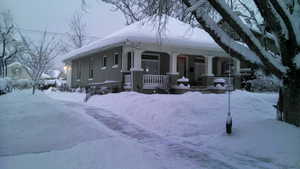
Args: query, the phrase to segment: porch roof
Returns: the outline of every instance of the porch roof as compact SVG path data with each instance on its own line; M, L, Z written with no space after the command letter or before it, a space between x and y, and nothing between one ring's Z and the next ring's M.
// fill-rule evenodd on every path
M187 48L199 50L224 51L213 39L212 39L208 33L203 30L199 28L193 28L188 24L182 22L172 17L168 17L165 27L160 36L158 32L159 24L154 20L145 19L139 22L129 25L122 29L114 33L92 43L81 48L72 51L64 56L64 62L67 62L77 58L85 56L94 53L99 52L112 47L121 46L132 43L159 44L163 46L167 46L177 48Z

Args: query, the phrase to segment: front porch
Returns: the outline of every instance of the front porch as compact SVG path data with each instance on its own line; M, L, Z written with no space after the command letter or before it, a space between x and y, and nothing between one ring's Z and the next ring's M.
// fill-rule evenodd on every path
M205 90L209 86L211 86L216 78L223 78L228 84L229 65L230 61L228 56L220 56L189 54L170 52L167 53L163 52L144 50L138 50L134 49L126 52L123 58L123 80L125 89L143 92L150 89L152 91L156 89L167 90L178 89L180 84L177 80L184 77L188 79L188 87L184 90ZM233 85L237 88L239 88L239 82L240 62L234 59L232 62Z

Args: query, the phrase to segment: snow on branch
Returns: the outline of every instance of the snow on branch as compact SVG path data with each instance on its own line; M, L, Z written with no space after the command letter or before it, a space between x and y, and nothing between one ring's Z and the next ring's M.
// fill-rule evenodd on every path
M297 37L296 30L297 32L300 28L293 24L298 22L294 22L294 20L287 9L287 6L280 1L276 0L270 0L271 3L276 11L282 19L287 28L289 39L295 44L297 44L297 40L300 37ZM299 2L295 2L297 6L298 3ZM299 20L300 14L297 19ZM298 40L298 42L300 42L300 40ZM298 44L299 45L300 43Z
M202 26L203 29L210 34L219 45L228 53L239 59L260 66L258 67L262 67L263 65L261 61L254 52L253 52L248 48L241 44L235 41L224 32L216 23L211 17L204 13L201 13L201 15L195 11L191 12L194 14L197 20ZM191 5L190 1L186 0L182 1L189 7Z
M276 76L280 77L284 73L286 72L286 68L280 63L276 60L263 48L261 43L254 35L250 30L241 20L228 6L223 0L216 1L212 0L208 0L213 7L218 11L223 18L230 26L235 28L235 30L239 35L244 42L248 45L250 49L254 51L256 54L261 60L266 67L267 69L272 70Z

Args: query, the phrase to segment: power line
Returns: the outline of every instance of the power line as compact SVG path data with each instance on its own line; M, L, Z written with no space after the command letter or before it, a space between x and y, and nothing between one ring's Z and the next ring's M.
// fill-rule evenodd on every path
M18 29L19 29L26 32L39 33L43 33L46 32L41 30L35 29L31 29L18 27ZM69 36L68 35L67 33L55 32L51 31L47 31L47 33L55 35L65 36ZM86 37L97 39L100 39L100 37L87 35Z

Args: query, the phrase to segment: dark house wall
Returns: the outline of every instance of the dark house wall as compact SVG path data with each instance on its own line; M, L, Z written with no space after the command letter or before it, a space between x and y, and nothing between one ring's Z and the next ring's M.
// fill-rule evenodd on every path
M85 87L87 84L92 83L98 83L106 81L104 80L122 81L122 75L121 71L122 61L122 47L117 47L115 48L114 48L103 51L83 57L72 61L72 87ZM107 58L107 64L106 69L103 69L103 57L106 56ZM117 67L114 63L114 55L118 53L118 62ZM78 76L79 71L81 73L80 78L79 80L77 76ZM93 72L90 72L92 68ZM93 77L91 77L91 74L93 74Z

